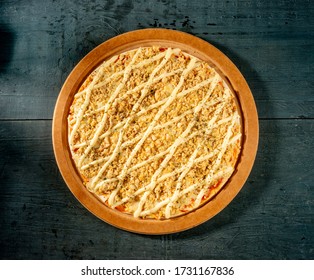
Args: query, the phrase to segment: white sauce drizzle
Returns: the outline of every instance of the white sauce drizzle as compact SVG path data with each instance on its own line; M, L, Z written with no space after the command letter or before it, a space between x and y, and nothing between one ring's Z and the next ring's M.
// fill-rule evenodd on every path
M128 96L139 91L146 86L147 86L148 82L147 82L139 85L132 89L127 91L123 96L117 98L117 102L119 102L124 99ZM152 83L151 84L157 83L158 82L164 78L170 77L176 74L181 73L185 70L183 69L177 69L172 72L168 73L164 73L157 77L153 79ZM104 106L97 108L97 109L86 114L84 115L87 117L95 114L105 109L105 106ZM113 77L111 76L107 79L110 81ZM73 121L69 123L71 123L74 121L72 120ZM118 123L121 124L121 123L122 122ZM125 123L125 120L124 121Z
M182 181L187 174L190 170L194 164L194 161L199 151L200 145L198 145L189 159L187 164L185 168L180 175L177 181L176 187L175 191L166 207L165 212L165 217L168 218L170 217L170 212L174 202L176 201L179 195L180 189L181 189Z
M197 85L186 90L181 91L176 97L179 98L183 97L190 93L194 91L196 91L209 84L214 80L210 78L198 84ZM136 113L134 117L139 117L156 108L157 108L166 103L167 99L167 98L164 99L159 101ZM99 139L103 139L109 135L114 131L120 128L125 124L126 120L126 119L118 123L110 130L100 136ZM84 146L85 146L89 143L87 142L83 142L72 147L77 148Z
M157 203L156 204L155 206L150 209L141 212L140 216L144 216L155 213L160 209L169 203L171 198L168 198L164 200ZM179 199L186 194L190 192L191 192L199 187L201 187L207 183L203 181L198 183L197 183L190 186L181 191L178 195L178 199ZM213 179L219 179L219 178L228 176L228 175L232 174L233 170L234 170L233 167L229 166L222 170L216 173ZM202 201L203 195L200 194L202 192L206 193L205 192L204 188L203 190L202 188L199 194L197 194L201 196L199 202L195 200L194 207L192 208L199 206L199 205ZM198 204L195 203L197 202Z
M134 157L152 131L156 123L161 116L164 112L176 98L177 93L183 84L184 80L186 76L195 66L197 60L196 58L192 58L187 68L183 71L182 75L178 84L172 92L165 103L157 113L152 121L147 128L144 134L140 140L131 152L118 177L120 181L117 187L111 194L108 201L109 205L112 205L115 197L122 185L122 182L127 174L127 171ZM140 201L138 208L142 208L141 201ZM135 216L138 211L136 210L134 214Z
M229 138L231 137L232 133L232 129L235 123L239 116L236 114L234 114L232 120L231 119L231 124L228 128L227 132L225 136L219 153L212 167L212 168L206 178L206 181L209 185L212 181L212 178L214 174L214 173L220 164L222 159L222 157L226 150L228 145Z
M160 59L164 57L164 53L161 53L149 59L147 59L137 64L133 65L132 66L130 70L131 70L142 67ZM124 75L125 74L125 70L123 70L113 74L104 81L94 85L94 88L97 89L105 85L110 82L113 78ZM78 97L86 92L86 88L75 95ZM110 59L111 62L116 60L118 58L118 54ZM109 63L106 63L106 67L108 64Z
M131 114L131 116L127 118L127 120L125 124L122 129L119 133L119 139L114 151L107 162L104 164L96 176L92 181L92 187L95 186L98 181L104 172L111 162L115 159L119 152L121 148L122 139L124 131L128 126L134 115ZM166 63L169 59L172 53L171 49L168 49L163 60L161 62L154 70L151 74L147 83L147 84L142 91L141 96L134 105L132 109L132 112L136 112L142 101L146 96L149 88L151 85L153 81L153 79L156 74Z
M94 78L87 88L76 94L76 98L85 94L85 99L75 119L68 122L74 125L69 137L69 143L72 149L88 146L78 161L78 168L84 170L96 164L104 163L89 185L92 192L109 183L118 182L118 186L111 192L109 198L100 196L102 200L108 202L110 206L114 208L127 202L138 195L143 194L133 213L135 217L144 216L154 213L165 207L164 213L166 218L171 218L171 208L180 197L204 185L210 185L213 181L233 172L233 167L229 166L217 172L224 154L228 146L241 139L241 133L237 133L231 139L233 126L240 118L237 112L233 115L215 122L224 105L221 101L226 100L232 94L224 82L225 89L223 99L206 103L211 95L220 79L217 73L212 77L199 83L193 87L180 91L186 77L197 65L198 59L192 57L186 69L178 69L168 73L164 73L156 77L155 76L177 50L169 48L164 52L138 63L134 64L141 51L139 47L128 66L123 70L108 77L100 83L97 83L102 77L107 66L117 59L117 55L113 57L98 68ZM196 136L204 132L209 135L212 129L228 122L231 122L220 147L208 154L197 157L200 147L200 143L195 149L186 163L172 172L161 175L163 171L179 146ZM194 117L179 137L175 139L174 143L164 151L132 166L132 161L152 131L170 126L176 123L187 115L193 113ZM164 156L166 156L152 176L149 184L137 190L130 196L125 197L119 201L115 202L115 198L120 189L127 174L150 163ZM162 115L175 99L182 97L207 85L210 84L209 90L203 99L193 108L186 111L169 121L162 124L156 125ZM138 110L150 87L165 77L169 77L178 73L182 73L178 84L168 97L139 111ZM107 122L109 108L114 106L129 95L141 90L141 96L133 106L129 117L118 123L112 128L101 134ZM92 91L106 85L111 79L123 75L123 79L108 100L106 105L84 115L89 104ZM149 195L157 184L177 174L180 174L176 183L175 191L172 196L157 202L152 208L141 211ZM117 143L111 155L88 163L83 165L84 159L100 139L103 139L119 129L120 129ZM104 110L104 114L91 140L73 145L75 135L83 118L97 113ZM183 180L194 165L213 157L217 156L206 179L181 190ZM128 91L119 97L121 90L125 85L132 70L149 64L162 59L152 72L147 81ZM124 132L134 118L141 116L158 107L160 108L144 132L130 140L122 142ZM117 156L122 149L136 143L134 147L117 177L99 181L107 168ZM213 117L208 121L207 128L191 133L190 132L197 122L197 115L203 108L212 106L218 104ZM198 193L193 207L197 207L201 203L206 191L202 187Z
M130 172L145 165L154 160L170 152L170 147L165 151L160 153L150 158L149 159L138 164L129 169ZM158 178L157 183L159 183L184 171L187 165L183 165L182 167L172 172L167 173ZM114 208L128 201L138 195L146 191L148 186L146 186L139 189L135 192L133 196L127 197L116 203L112 205ZM214 117L209 121L206 129L205 130L208 135L214 127L218 127L218 121L213 125L222 107L217 109ZM200 163L208 160L217 154L218 154L219 150L217 149L212 152L204 156L199 157L194 160L194 164ZM181 144L191 139L202 132L197 131L189 135ZM117 178L111 178L113 179L108 179L101 182L102 185L120 180ZM228 144L232 144L241 137L241 134L237 134L234 138L232 138Z
M136 59L140 53L141 49L142 48L139 48L133 57L131 61L125 70L122 82L119 84L114 92L110 97L105 107L105 111L101 121L99 124L97 129L93 137L85 151L81 157L78 162L79 169L82 165L83 161L88 154L98 141L100 134L102 131L106 123L108 115L108 111L111 105L114 104L113 107L116 103L117 105L116 97L119 95L120 91L125 84L127 80L129 77L132 66L136 60ZM92 182L92 187L94 183L95 182Z
M237 114L234 114L232 119L232 123L228 128L228 130L224 138L223 142L222 147L210 172L207 176L205 180L205 181L192 185L192 186L185 189L181 195L179 191L178 192L178 185L176 186L176 190L170 200L168 205L167 206L170 204L171 205L167 208L166 206L165 212L165 217L168 218L171 216L170 213L170 209L174 202L180 197L188 190L188 192L192 191L193 190L197 187L206 184L210 185L213 180L218 177L216 173L215 175L214 173L221 162L222 156L227 148L229 139L232 133L232 128L238 116ZM148 195L147 190L141 198L146 200ZM137 217L142 215L144 214L138 212ZM185 169L190 168L186 164ZM194 205L198 207L198 204ZM140 207L141 203L140 204L138 207ZM136 217L135 213L134 216Z
M153 120L149 125L147 129L141 139L132 151L129 157L123 167L119 177L121 178L121 180L125 177L127 169L128 169L130 165L133 158L136 154L152 131L156 123L164 112L170 105L175 99L177 94L183 83L186 76L194 67L196 62L196 58L192 58L188 66L184 71L182 75L178 84L171 94L162 108L158 111Z
M159 125L156 125L153 130L163 129L176 123L187 115L191 113L194 113L197 106L187 111L167 122ZM85 170L94 165L102 162L108 160L110 156L106 156L108 157L98 159L98 160L93 161L81 167L81 170ZM129 140L125 142L121 145L121 148L125 148L133 144L139 140L142 137L143 133L137 136L131 140ZM208 103L208 104L202 108L207 108L215 105L221 101L219 100ZM161 153L161 156L157 156L160 157L162 156L166 153L164 152L168 153L168 149L166 151Z
M75 125L74 125L69 137L69 142L70 146L73 146L74 137L84 116L84 113L87 108L89 104L93 86L96 84L99 79L103 76L105 68L112 63L113 60L114 62L114 58L111 58L111 59L104 63L99 69L96 75L93 80L88 86L86 89L86 93L85 100L76 117L76 121Z
M194 117L192 121L190 122L185 130L174 142L170 148L169 152L159 167L155 172L151 179L150 187L148 189L144 194L141 199L139 204L138 207L134 213L134 216L137 217L139 216L142 209L142 207L145 203L147 198L150 193L154 188L155 187L157 182L156 183L157 178L170 160L175 152L177 148L184 140L190 132L193 126L197 123L197 119L196 119L199 112L202 108L205 103L211 95L218 82L218 78L216 78L213 83L212 83L208 92L203 100L199 103L195 109L194 113ZM185 175L184 175L182 179L180 180L181 176L180 175L179 182L183 179ZM190 169L189 164L186 168L186 169ZM188 172L182 172L186 174Z

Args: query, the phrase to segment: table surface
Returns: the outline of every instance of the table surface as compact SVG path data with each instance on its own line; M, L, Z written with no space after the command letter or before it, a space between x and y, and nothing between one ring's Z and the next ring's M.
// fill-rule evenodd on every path
M314 259L314 140L314 2L309 0L252 1L246 0L212 1L128 0L14 1L7 0L0 3L0 187L0 259ZM246 79L253 93L259 114L260 136L258 153L252 172L240 193L223 211L210 220L195 228L172 235L148 236L131 233L113 227L100 220L87 211L70 192L60 174L52 151L51 129L54 106L62 84L75 65L90 51L104 41L124 32L150 27L167 28L184 31L206 40L224 52L238 67Z

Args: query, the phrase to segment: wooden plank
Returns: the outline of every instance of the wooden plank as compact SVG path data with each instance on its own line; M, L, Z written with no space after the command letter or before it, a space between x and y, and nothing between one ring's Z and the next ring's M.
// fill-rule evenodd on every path
M167 1L96 1L90 2L58 1L31 2L24 0L17 3L13 1L3 1L0 27L1 39L1 49L6 50L1 54L0 74L0 119L51 119L55 102L62 84L76 63L91 50L102 42L118 34L135 29L151 27L175 29L191 33L204 39L221 49L239 68L246 78L253 92L261 118L314 118L313 76L314 64L314 8L313 1L240 1Z
M0 180L1 184L0 201L0 259L7 259L228 259L313 259L314 229L313 217L314 195L313 191L314 173L314 157L313 150L314 120L260 120L260 142L258 155L252 172L245 186L233 202L213 219L191 230L167 236L145 236L129 233L115 228L101 221L88 212L73 196L67 188L60 175L54 159L51 143L51 121L0 121Z

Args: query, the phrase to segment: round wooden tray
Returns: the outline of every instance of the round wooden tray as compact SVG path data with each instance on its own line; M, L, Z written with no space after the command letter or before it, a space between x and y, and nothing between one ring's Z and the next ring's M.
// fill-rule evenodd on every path
M117 36L99 45L83 58L69 75L62 88L56 103L53 119L52 133L54 152L59 169L67 185L79 202L95 215L104 221L112 225L125 230L145 234L167 234L182 231L196 226L210 219L228 205L241 189L249 175L255 159L258 143L258 118L254 100L248 85L239 70L225 55L209 43L189 34L177 31L161 29L144 29L130 32ZM74 95L87 77L100 63L116 54L142 46L151 46L156 45L164 47L177 47L188 53L208 62L215 67L220 74L229 84L238 98L242 113L243 136L242 150L234 173L222 190L210 201L196 210L185 215L165 220L139 219L110 208L105 205L85 188L71 158L68 142L67 121L68 112Z

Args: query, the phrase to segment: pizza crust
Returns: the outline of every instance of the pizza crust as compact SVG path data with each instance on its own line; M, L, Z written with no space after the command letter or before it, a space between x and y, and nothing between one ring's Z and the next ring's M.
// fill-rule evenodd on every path
M233 173L241 148L241 119L235 96L217 72L207 63L178 49L155 47L137 48L115 56L106 61L90 74L74 97L68 116L69 142L72 157L86 187L98 196L108 206L136 217L161 219L174 217L192 211L208 201L223 187Z

